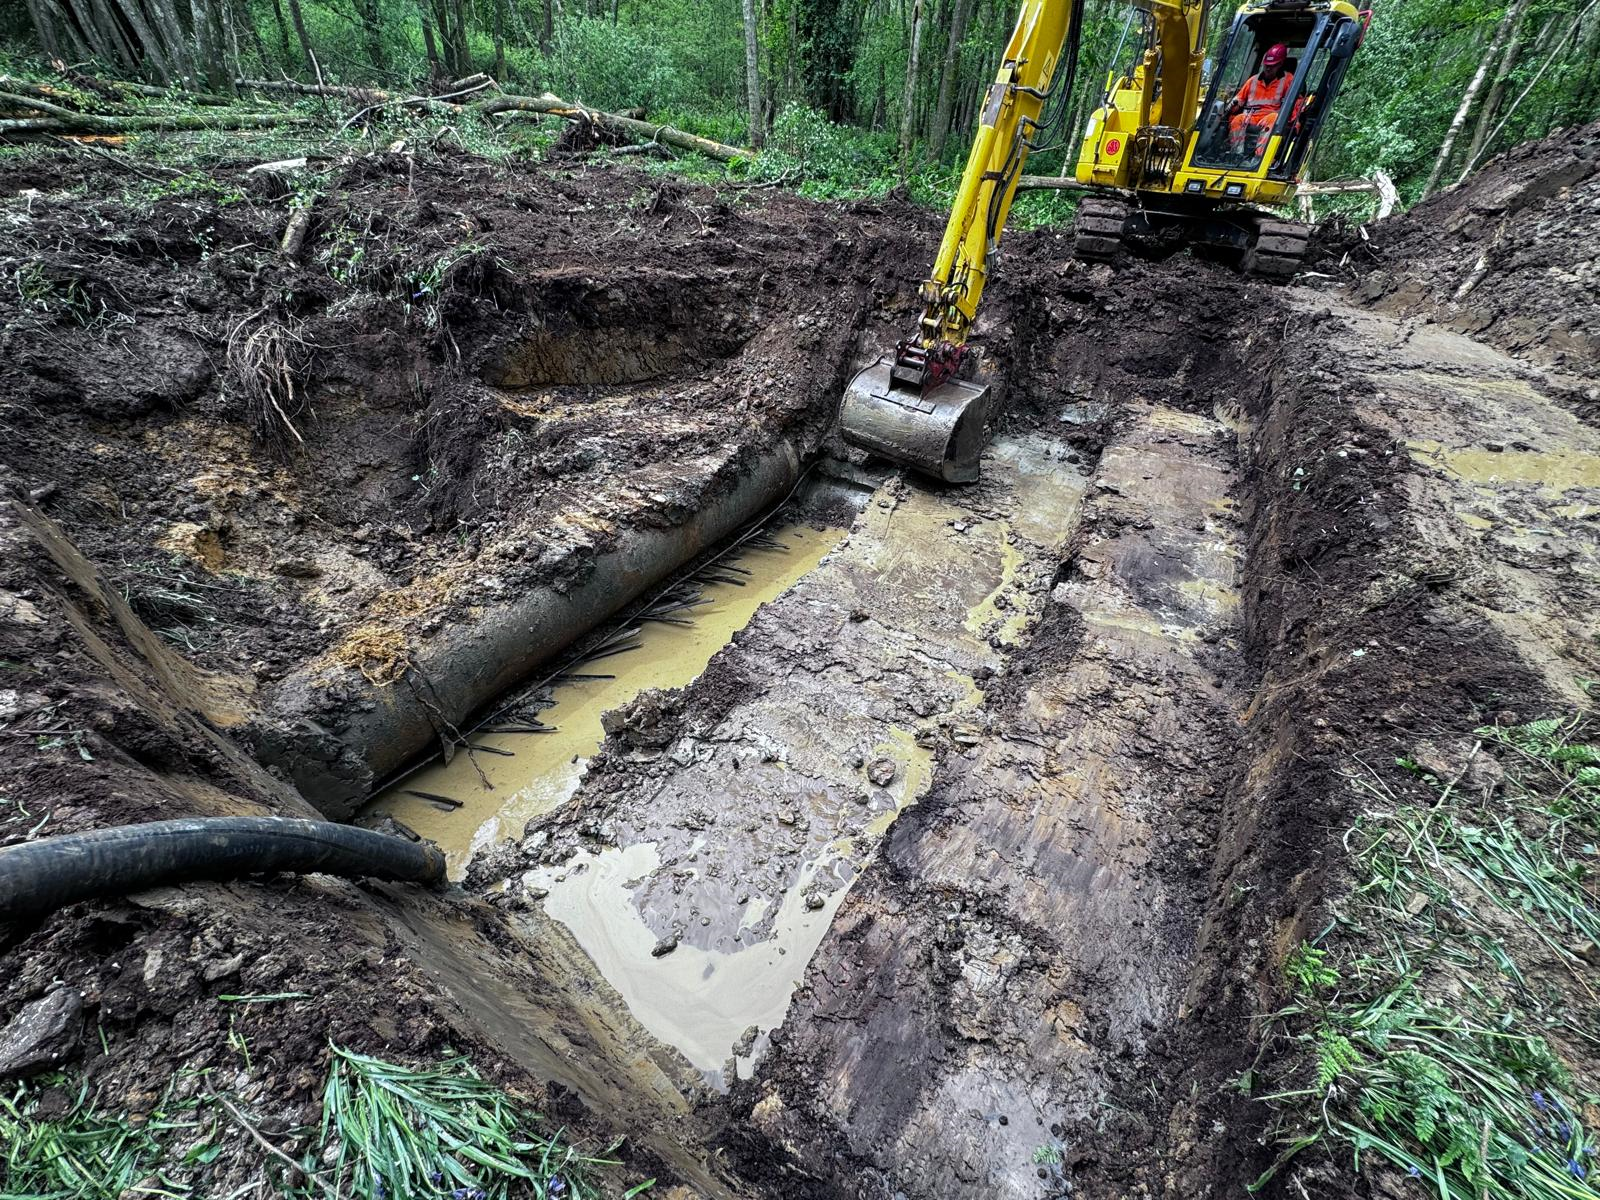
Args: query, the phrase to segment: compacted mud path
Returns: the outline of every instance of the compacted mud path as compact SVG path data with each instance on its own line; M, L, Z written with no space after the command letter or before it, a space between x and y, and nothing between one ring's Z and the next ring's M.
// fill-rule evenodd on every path
M628 1163L702 1196L1233 1196L1273 1160L1269 1111L1238 1080L1275 1062L1256 1018L1282 1005L1284 956L1323 926L1346 881L1340 839L1360 805L1350 775L1423 750L1452 765L1474 726L1587 707L1581 680L1600 674L1600 413L1593 294L1544 323L1545 280L1569 291L1586 276L1572 239L1594 234L1595 138L1511 160L1347 247L1330 230L1319 275L1279 289L1188 258L1083 266L1050 229L1014 238L976 337L1006 402L977 486L933 486L841 445L830 430L843 378L906 322L933 219L904 205L829 207L653 183L624 171L521 171L514 188L471 161L347 164L345 208L323 214L306 264L274 259L272 197L249 201L219 241L257 246L186 307L160 295L204 273L189 246L199 202L106 241L52 177L14 179L6 194L105 303L100 325L37 309L8 316L6 507L3 721L17 748L0 770L4 840L182 813L316 812L437 840L459 885L437 895L312 880L199 885L73 909L4 936L3 1015L59 978L81 988L109 1040L81 1070L137 1098L176 1068L232 1065L220 991L295 992L292 1022L249 1030L271 1050L254 1097L302 1121L324 1039L412 1056L460 1045L596 1140L626 1133ZM237 356L263 321L308 352L297 449L251 399ZM539 596L548 609L584 605L595 628L502 654L485 650ZM679 570L604 574L645 542L679 545ZM767 531L707 519L748 494ZM93 373L115 354L144 366L137 388ZM432 257L356 268L409 239ZM264 310L263 278L303 299ZM494 696L544 663L540 686ZM1293 1182L1345 1195L1326 1174Z

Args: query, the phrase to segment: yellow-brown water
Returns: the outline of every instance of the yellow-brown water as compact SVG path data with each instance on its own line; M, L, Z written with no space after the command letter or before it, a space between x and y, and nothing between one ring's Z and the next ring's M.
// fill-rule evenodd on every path
M1423 464L1443 467L1448 472L1469 483L1494 484L1536 484L1548 497L1557 498L1572 490L1600 488L1600 455L1571 450L1542 451L1490 450L1474 448L1453 449L1431 440L1417 440L1407 443L1413 459Z
M754 549L736 559L745 585L709 584L703 589L706 603L692 610L690 624L644 623L638 649L596 661L588 670L615 676L608 679L572 680L553 689L554 704L540 713L541 721L556 728L554 733L473 735L472 743L513 754L458 752L453 762L425 767L376 799L369 811L387 814L437 843L447 856L451 878L460 878L473 854L520 835L528 821L563 804L575 792L588 760L603 740L601 714L625 703L645 687L666 688L686 686L703 671L713 655L747 624L761 604L778 596L814 567L844 537L844 530L789 526L772 534L786 549ZM408 792L427 792L459 802L460 808L450 809Z

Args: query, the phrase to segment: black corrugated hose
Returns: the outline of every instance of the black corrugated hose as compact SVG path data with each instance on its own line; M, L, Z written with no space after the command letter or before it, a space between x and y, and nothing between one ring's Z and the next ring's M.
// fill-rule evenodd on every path
M82 899L123 895L148 888L196 880L230 880L249 875L285 871L425 883L442 882L445 872L445 857L433 846L338 823L274 817L219 817L160 821L43 839L0 849L0 921L37 916Z

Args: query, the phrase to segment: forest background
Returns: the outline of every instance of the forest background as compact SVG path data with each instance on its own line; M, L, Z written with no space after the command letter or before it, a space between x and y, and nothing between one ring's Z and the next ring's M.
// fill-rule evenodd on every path
M20 0L0 7L1 68L36 76L51 63L209 93L232 93L243 78L421 90L486 72L508 91L555 94L602 110L627 111L724 143L766 148L764 174L819 198L870 195L902 184L934 204L948 194L1017 8L1017 0ZM1321 181L1388 173L1407 203L1454 182L1505 147L1600 117L1600 0L1377 0L1370 31L1307 176ZM1139 16L1130 4L1086 0L1080 65L1060 121L1027 169L1036 175L1070 171L1076 138L1102 96L1108 73L1128 64L1140 44ZM1218 5L1211 21L1214 42L1226 29L1232 9ZM723 171L719 164L684 163L692 171Z

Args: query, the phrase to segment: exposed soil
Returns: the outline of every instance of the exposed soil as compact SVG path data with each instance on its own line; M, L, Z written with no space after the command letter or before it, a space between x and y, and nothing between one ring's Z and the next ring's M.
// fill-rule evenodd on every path
M1233 1195L1273 1160L1268 1109L1230 1083L1284 1060L1251 1019L1282 1003L1281 963L1348 885L1340 839L1360 806L1349 773L1377 769L1398 792L1414 784L1388 764L1421 751L1461 764L1472 728L1586 707L1577 679L1600 674L1600 436L1592 375L1600 350L1592 248L1600 225L1596 129L1509 155L1351 249L1354 284L1272 288L1188 257L1084 267L1050 229L1011 237L975 337L1007 404L982 484L951 490L896 476L839 443L830 426L848 371L907 324L937 217L898 203L837 206L658 182L633 172L382 154L332 166L298 260L280 253L289 185L238 165L213 173L218 194L115 199L131 178L66 158L4 165L0 362L0 540L0 842L175 815L314 811L255 756L271 728L339 729L344 709L394 688L431 634L478 620L493 600L538 586L573 587L626 529L678 526L780 438L856 488L848 540L740 632L695 683L617 709L572 801L474 862L467 887L436 896L316 878L183 887L70 910L1 936L0 1022L59 979L85 991L88 1019L72 1065L106 1096L147 1112L179 1068L217 1071L286 1146L311 1112L329 1041L419 1060L452 1045L595 1141L627 1133L627 1167L713 1196ZM1311 1158L1271 1188L1333 1197L1373 1185ZM197 1183L220 1194L261 1167L242 1135ZM305 996L236 1010L216 997L243 991ZM673 999L702 984L720 1024Z

